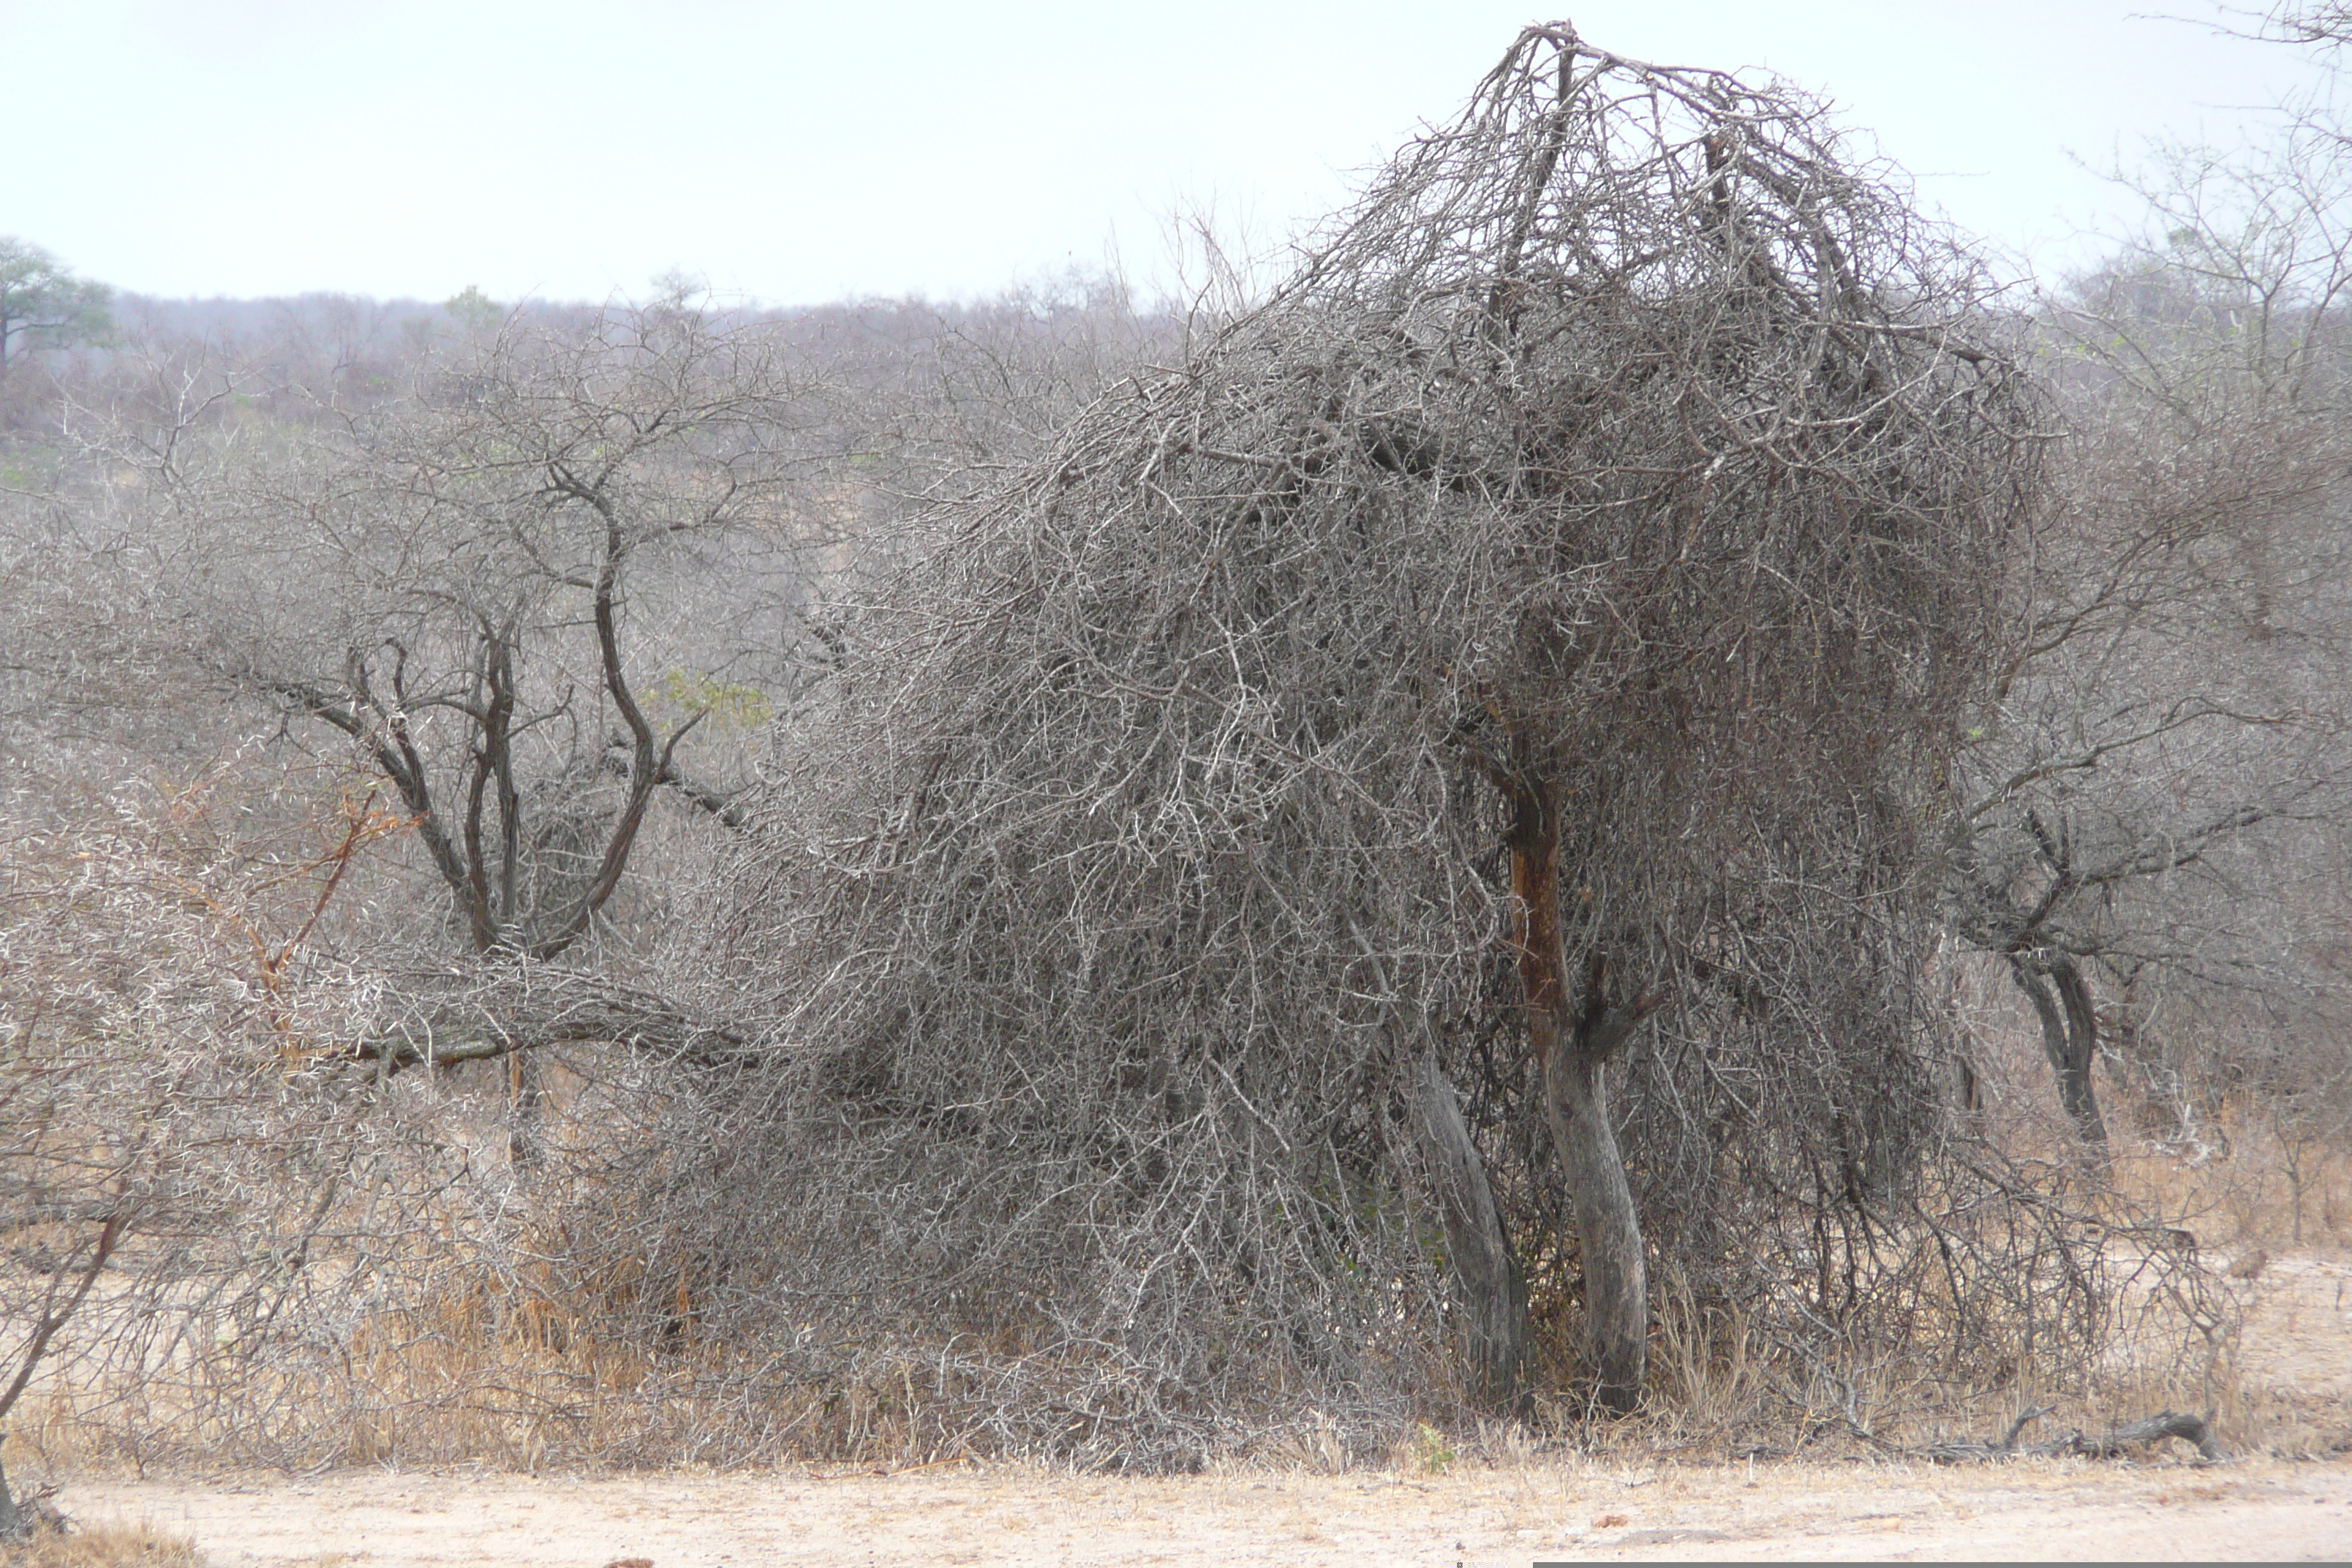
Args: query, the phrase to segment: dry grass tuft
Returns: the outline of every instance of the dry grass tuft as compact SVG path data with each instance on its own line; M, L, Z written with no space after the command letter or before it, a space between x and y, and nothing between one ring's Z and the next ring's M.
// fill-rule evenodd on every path
M64 1532L40 1529L26 1542L0 1546L0 1568L205 1568L206 1560L190 1537L159 1530L148 1522L78 1525Z
M2260 1102L2230 1104L2211 1122L2205 1143L2182 1148L2151 1141L2122 1146L2115 1166L2116 1186L2148 1206L2177 1216L2201 1247L2229 1251L2234 1267L2262 1268L2247 1261L2258 1254L2273 1257L2291 1251L2324 1254L2352 1248L2352 1151L2333 1144L2294 1149L2280 1138Z

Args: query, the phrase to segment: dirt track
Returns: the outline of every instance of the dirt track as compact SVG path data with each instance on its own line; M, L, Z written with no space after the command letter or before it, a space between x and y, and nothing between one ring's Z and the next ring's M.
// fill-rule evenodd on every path
M1752 1485L1740 1468L1642 1470L1534 1465L1412 1482L1387 1477L1234 1477L1122 1482L1014 1471L819 1480L805 1473L586 1480L358 1474L306 1484L109 1484L71 1489L61 1500L85 1515L142 1518L194 1534L215 1566L530 1564L593 1568L634 1556L663 1568L745 1568L762 1563L898 1564L922 1562L1078 1564L1199 1563L1486 1565L1572 1558L2339 1559L2352 1554L2352 1461L2125 1468L2055 1460L1970 1470L1852 1466L1762 1467Z

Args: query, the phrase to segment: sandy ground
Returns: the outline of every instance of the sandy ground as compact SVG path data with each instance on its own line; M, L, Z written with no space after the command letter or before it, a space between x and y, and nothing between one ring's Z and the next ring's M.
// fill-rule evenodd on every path
M581 1479L354 1471L308 1482L270 1478L68 1483L57 1500L80 1518L141 1520L193 1535L216 1568L522 1564L590 1568L637 1559L660 1568L821 1563L845 1568L939 1562L1069 1565L1168 1563L1492 1565L1589 1559L2352 1560L2352 1267L2336 1260L2277 1259L2259 1282L2247 1339L2247 1423L2329 1458L2246 1458L2208 1468L2171 1456L2123 1464L2051 1459L1960 1468L1880 1463L1633 1466L1568 1459L1463 1465L1443 1477L1226 1474L1152 1481L1078 1477L1013 1468L932 1469L887 1477L811 1469Z
M1583 1559L2328 1560L2352 1556L2352 1462L2262 1461L2210 1468L2030 1462L1967 1471L1925 1468L1765 1466L1753 1484L1740 1468L1633 1472L1537 1466L1413 1481L1387 1477L1097 1480L1013 1472L818 1480L804 1473L602 1479L349 1475L308 1485L108 1484L69 1489L60 1500L72 1511L140 1518L194 1535L215 1566L540 1564L593 1568L634 1557L664 1568L821 1563L849 1568L927 1563L1079 1564L1194 1563L1485 1565Z

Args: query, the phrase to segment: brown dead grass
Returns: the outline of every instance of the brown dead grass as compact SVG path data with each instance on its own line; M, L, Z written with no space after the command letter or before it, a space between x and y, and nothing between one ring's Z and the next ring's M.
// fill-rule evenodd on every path
M2352 1150L2305 1150L2298 1224L2297 1197L2285 1150L2264 1120L2232 1108L2218 1124L2228 1139L2227 1152L2174 1150L2136 1140L2119 1140L2114 1179L2119 1192L2171 1217L2194 1235L2201 1247L2231 1253L2233 1260L2255 1252L2288 1249L2323 1254L2352 1249Z
M27 1542L0 1546L0 1568L207 1568L207 1561L190 1536L155 1528L151 1522L80 1524L63 1533L46 1529L38 1530Z
M2326 1376L2273 1374L2236 1342L2237 1319L2253 1315L2271 1340L2318 1333L2352 1301L2352 1155L2305 1173L2305 1247L2294 1250L2280 1155L2257 1122L2194 1155L2119 1136L2114 1182L2119 1197L2192 1237L2230 1310L2210 1345L2162 1342L2119 1337L2091 1382L2049 1377L2022 1356L2000 1383L1932 1384L1906 1362L1874 1363L1866 1344L1821 1376L1780 1352L1733 1308L1702 1302L1670 1274L1657 1278L1651 1414L1598 1426L1564 1398L1544 1403L1527 1429L1490 1427L1441 1411L1427 1414L1464 1454L1517 1459L1563 1445L1633 1462L1651 1453L1862 1457L1946 1437L1997 1436L2021 1409L2054 1404L2028 1436L2104 1429L2167 1407L2216 1415L2226 1444L2243 1452L2329 1455L2345 1437L2344 1389ZM344 1397L291 1423L282 1451L257 1453L206 1406L200 1378L146 1377L134 1384L37 1383L13 1424L48 1469L94 1473L123 1462L420 1466L473 1463L529 1473L563 1466L660 1467L686 1457L758 1461L774 1455L898 1468L957 1458L923 1363L877 1355L856 1377L826 1385L764 1384L756 1405L711 1398L727 1347L697 1342L685 1354L659 1358L599 1331L619 1286L604 1280L598 1299L566 1294L544 1271L496 1279L488 1268L447 1274L429 1304L373 1318L351 1337ZM1384 1435L1304 1407L1291 1424L1230 1459L1322 1474L1420 1466L1428 1445L1410 1427ZM136 1449L126 1441L121 1410L139 1411ZM265 1404L262 1373L250 1371L252 1400ZM306 1396L289 1387L278 1403L299 1408ZM1879 1447L1851 1429L1858 1415Z
M1818 1446L1799 1458L1748 1458L1648 1421L1619 1424L1604 1450L1580 1450L1524 1426L1495 1425L1460 1435L1401 1432L1385 1468L1352 1467L1331 1429L1304 1424L1298 1452L1278 1464L1228 1464L1190 1478L1115 1478L1023 1466L805 1466L593 1476L355 1468L305 1481L275 1475L70 1482L59 1500L79 1518L151 1518L200 1540L214 1568L311 1568L341 1561L378 1568L593 1568L635 1557L661 1568L800 1563L996 1562L1096 1567L1160 1563L1507 1564L1587 1556L1612 1559L2339 1559L2352 1533L2352 1258L2284 1253L2242 1282L2244 1347L2231 1367L2239 1405L2224 1419L2231 1462L2207 1466L2176 1444L2116 1462L2045 1459L1950 1468ZM1989 1428L1955 1416L1950 1436L1985 1436ZM2037 1433L2062 1434L2074 1419L2053 1415Z

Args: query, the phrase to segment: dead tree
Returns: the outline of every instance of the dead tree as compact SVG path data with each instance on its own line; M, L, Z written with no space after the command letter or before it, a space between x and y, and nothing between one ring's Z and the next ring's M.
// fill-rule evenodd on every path
M1953 769L1944 899L1952 934L2005 970L2030 1004L2064 1112L2095 1163L2107 1140L2095 1078L2150 1044L2129 1016L2126 987L2169 997L2175 1037L2198 1029L2247 1038L2280 1036L2279 1013L2340 1013L2341 983L2308 957L2345 919L2340 902L2276 868L2333 858L2352 806L2343 612L2348 565L2338 525L2352 469L2346 409L2344 300L2352 290L2352 247L2338 222L2352 180L2340 117L2325 95L2284 104L2276 129L2241 149L2158 148L2128 184L2147 226L2101 268L2042 302L2033 349L2054 395L2052 521L2011 565L2011 633ZM2309 43L2324 39L2328 6L2276 9L2270 24Z
M745 650L719 647L696 625L718 550L730 552L730 573L783 572L776 592L792 598L798 559L833 539L833 522L803 508L793 485L813 460L813 383L765 324L717 321L689 300L673 299L577 322L515 319L482 341L445 349L415 369L406 394L341 416L331 407L305 432L193 480L163 474L164 487L202 525L196 587L183 605L212 668L289 716L332 730L395 791L470 952L548 962L580 942L606 910L630 867L656 794L665 788L719 822L740 822L730 792L697 777L685 754L699 728L757 722L774 694L727 672Z
M703 952L710 994L757 998L769 1066L757 1123L727 1121L730 1159L760 1163L780 1236L905 1235L906 1244L763 1264L816 1343L873 1343L880 1331L840 1303L887 1300L905 1321L972 1324L951 1361L996 1441L1109 1462L1157 1464L1278 1415L1276 1389L1345 1412L1423 1397L1433 1362L1477 1399L1507 1405L1538 1373L1527 1302L1581 1315L1588 1344L1569 1376L1614 1412L1643 1398L1652 1260L1730 1292L1807 1279L1814 1323L1872 1314L1879 1235L1937 1147L1916 984L1936 928L1918 880L1920 817L1997 645L2002 560L2040 503L2040 395L1993 339L1973 264L1911 215L1891 174L1849 165L1816 108L1784 89L1622 60L1555 26L1527 31L1456 121L1408 147L1265 305L1230 321L1177 368L1116 388L993 492L928 515L842 617L845 654L780 746ZM924 1193L922 1226L888 1216L883 1190Z

